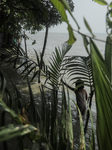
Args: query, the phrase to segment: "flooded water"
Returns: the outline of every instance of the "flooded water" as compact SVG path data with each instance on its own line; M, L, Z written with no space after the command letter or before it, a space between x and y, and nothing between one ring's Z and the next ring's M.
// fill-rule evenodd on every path
M44 62L45 60L46 64L50 64L49 63L50 58L56 47L61 49L63 43L68 40L68 34L66 33L49 33L48 38L47 44L44 57ZM28 56L35 61L36 61L36 57L35 54L34 49L38 52L42 52L43 45L44 41L44 34L46 33L38 33L34 35L32 35L28 33L25 33L29 36L29 40L26 41L27 43ZM78 55L83 56L87 56L87 53L83 45L83 41L81 36L77 35L76 36L77 40L75 44L73 45L71 49L68 53L67 55L70 56ZM75 150L78 149L79 149L79 138L77 138L79 135L80 130L79 127L79 120L76 119L76 115L77 111L75 106L72 102L72 107L74 130L74 146ZM92 106L91 111L92 109L93 123L96 132L96 111L95 100L95 96L93 96ZM89 150L89 139L91 131L91 123L89 119L89 121L88 128L86 136L86 144L87 150ZM37 84L37 79L35 79L32 84L32 89L34 94L39 93L39 84ZM96 43L102 54L104 56L105 43L103 42L99 42L97 41ZM26 86L20 83L18 86L24 93L26 96L27 98L27 90L28 88L26 83ZM106 35L104 34L96 34L96 38L101 39L105 41L106 39ZM70 91L69 90L70 94L70 98L76 102L76 98L74 92ZM88 94L89 96L89 92L90 92L88 87L85 87ZM34 45L32 45L32 43L34 39L36 40L36 44ZM21 45L24 50L24 41L22 41L22 45ZM97 146L97 140L96 143L96 150L98 149ZM66 77L66 81L70 81L67 79ZM42 79L44 82L44 77ZM85 120L84 123L85 125Z

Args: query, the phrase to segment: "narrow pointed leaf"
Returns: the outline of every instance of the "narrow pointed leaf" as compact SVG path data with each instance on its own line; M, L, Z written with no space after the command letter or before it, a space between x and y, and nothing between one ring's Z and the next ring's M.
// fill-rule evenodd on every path
M102 0L93 0L99 4L103 5L107 5L108 3L106 1Z
M10 139L13 138L20 136L22 136L37 130L34 126L30 125L15 125L11 124L4 127L1 127L0 130L0 141L5 141Z
M87 28L93 37L94 37L94 34L93 34L91 29L88 23L84 17L84 22Z
M92 64L93 70L93 76L95 89L95 93L97 113L97 137L98 141L99 149L103 150L108 149L112 149L112 130L111 126L112 126L112 92L112 88L111 83L109 79L109 73L107 69L107 67L103 58L95 44L91 39L90 47L91 53Z

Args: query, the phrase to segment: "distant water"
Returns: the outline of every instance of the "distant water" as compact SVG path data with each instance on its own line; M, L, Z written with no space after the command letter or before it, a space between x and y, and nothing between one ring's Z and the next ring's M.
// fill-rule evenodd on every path
M49 62L51 55L52 57L52 54L55 50L55 48L60 48L61 50L63 43L67 41L69 36L68 37L68 33L49 33L48 35L47 44L44 57L44 62L45 60L46 64L48 64L48 60ZM35 34L31 34L28 32L26 32L26 33L29 38L30 39L26 41L27 44L28 56L35 61L36 61L36 57L35 54L34 49L38 52L42 52L42 51L44 40L45 33L43 32L39 32ZM83 44L83 40L81 35L77 34L75 35L77 40L76 41L73 45L69 52L68 51L67 56L73 56L75 55L86 56L88 55ZM94 40L99 49L103 56L104 56L105 44L105 42L97 41L98 40ZM102 41L106 41L106 34L95 34L95 38L98 39L102 40ZM74 94L75 93L71 92L71 96L74 100ZM24 40L22 40L22 46L24 50ZM32 45L33 40L36 40L36 44ZM89 90L87 87L86 89L89 94ZM93 110L95 110L94 107Z
M49 33L48 36L47 44L44 57L44 61L47 63L45 64L49 64L50 56L51 58L52 54L55 50L55 48L60 48L61 50L63 43L67 41L69 36L68 37L68 33ZM42 51L44 40L45 33L43 32L39 32L35 34L29 34L29 32L26 33L29 38L30 39L26 41L27 43L28 54L30 58L36 61L36 59L34 49L38 52L42 52ZM83 40L81 35L77 34L75 35L77 40L76 41L73 45L69 52L68 51L67 56L73 56L75 55L86 56L88 55L83 44ZM103 56L104 56L105 44L105 42L98 41L94 40ZM95 34L96 36L95 38L99 39L103 41L106 41L106 34ZM36 40L36 44L34 45L32 45L32 43L34 39ZM22 42L22 46L24 49L24 39Z
M44 57L44 61L48 64L49 59L54 51L55 51L55 47L61 49L62 46L64 42L68 40L68 33L49 33L48 36L47 44ZM29 40L26 41L27 43L28 56L35 61L36 61L35 52L34 54L34 49L38 52L42 52L42 51L44 40L45 33L39 32L38 33L34 35L33 34L25 33L28 35L29 39ZM77 34L76 35L77 41L75 42L70 50L67 54L69 56L79 55L82 56L86 56L88 55L83 44L83 40L81 36ZM104 56L105 44L105 42L97 41L95 39L95 42L97 45L99 49L103 56ZM96 126L96 111L95 100L95 96L94 99L92 103L92 107L93 121L94 126ZM106 41L106 34L96 34L96 38L101 40ZM74 93L70 91L70 95L73 100L76 101ZM34 45L32 45L32 43L34 39L36 40L36 44ZM23 50L24 48L24 41L23 39L22 44ZM87 149L89 149L89 143L85 146L87 146ZM88 94L89 94L89 90L90 89L86 88ZM91 128L91 124L89 121L89 128ZM87 135L87 141L89 137L89 132ZM77 140L75 144L77 145L78 141ZM38 88L36 88L32 86L32 88L36 89ZM78 148L76 145L76 149ZM35 83L37 83L36 81ZM76 123L77 125L77 122ZM97 147L96 148L97 150Z
M61 49L63 43L68 40L68 33L49 33L48 36L47 44L45 52L45 61L48 61L49 58L53 52L54 52L55 48L56 47ZM33 49L37 50L38 52L42 52L42 51L44 40L45 33L41 32L39 32L34 35L35 34L29 34L28 32L26 33L29 37L29 40L27 40L27 47L29 55L31 58L35 59L34 57L34 53ZM73 45L71 49L71 50L66 54L71 56L76 55L87 56L87 53L83 44L83 40L81 36L77 34L75 35L77 39L77 40ZM104 54L105 44L104 42L100 42L95 40L95 42L97 45L102 54L103 56ZM96 34L96 38L99 39L104 40L105 42L106 38L106 34ZM34 39L36 40L36 44L34 45L32 45L32 43ZM24 48L24 41L22 41L22 44Z

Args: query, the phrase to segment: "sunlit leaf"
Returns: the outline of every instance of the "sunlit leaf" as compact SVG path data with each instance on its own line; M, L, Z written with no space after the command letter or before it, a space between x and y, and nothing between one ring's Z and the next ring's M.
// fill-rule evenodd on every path
M109 6L112 8L112 1Z
M102 0L93 0L99 4L103 5L107 5L108 3L106 1Z
M71 45L76 41L76 39L74 35L72 27L69 25L68 24L69 37L68 44Z
M37 129L31 125L15 125L11 124L4 127L1 127L0 130L0 141L3 141L8 140L12 138L25 135L32 132L32 131L36 131Z
M70 43L68 44L73 44L76 40L75 36L74 35L73 30L70 25L69 22L68 18L67 17L66 10L65 12L64 6L66 6L66 9L70 10L69 9L69 8L66 2L62 1L54 0L50 0L57 10L58 10L62 17L62 21L65 21L68 25L69 38L68 42Z
M78 28L78 31L80 29L79 25L71 12L70 8L66 0L61 0L61 1L66 9L66 11L67 9L69 13L75 22Z
M62 17L62 20L66 22L67 24L69 22L67 16L63 5L61 1L54 0L50 0L57 10L58 10Z

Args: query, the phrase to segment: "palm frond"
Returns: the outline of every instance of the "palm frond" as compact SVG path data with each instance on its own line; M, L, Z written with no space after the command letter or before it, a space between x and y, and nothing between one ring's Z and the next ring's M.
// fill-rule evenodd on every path
M94 85L93 84L92 70L91 65L91 61L90 56L86 57L78 56L74 56L72 57L68 57L65 62L64 64L65 68L64 68L66 71L68 78L70 77L70 81L74 81L73 84L75 83L77 79L82 79L84 81L85 85L90 86Z
M62 52L59 47L58 50L56 47L55 50L55 54L54 52L51 58L51 59L50 63L49 61L50 65L48 69L49 73L49 79L51 83L52 86L58 87L59 81L59 79L61 75L62 68L62 64L64 60L64 58L66 54L70 49L71 47L71 45L69 45L66 43L64 43L62 48Z

